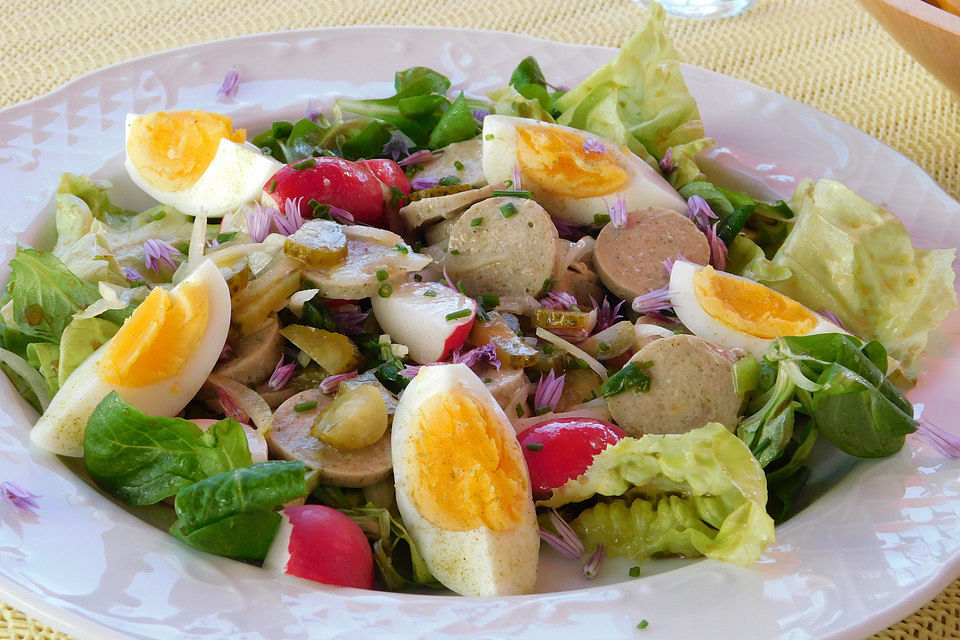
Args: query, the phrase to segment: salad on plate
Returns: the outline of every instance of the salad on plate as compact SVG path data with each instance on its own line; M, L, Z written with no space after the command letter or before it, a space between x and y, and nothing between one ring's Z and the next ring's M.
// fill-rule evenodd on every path
M834 180L803 181L788 202L726 189L700 172L696 154L713 145L687 89L657 6L650 19L611 60L573 88L550 84L533 57L520 61L505 87L478 98L451 91L451 80L426 66L397 71L392 97L344 100L250 135L224 115L201 110L128 114L124 147L126 173L157 205L139 213L113 203L107 182L65 173L56 194L56 245L45 250L19 246L0 308L0 368L41 415L30 433L34 444L58 455L80 458L91 482L121 501L165 511L172 536L197 549L321 583L369 589L443 589L474 596L530 593L536 581L542 541L569 560L570 571L594 579L609 555L637 562L660 556L704 557L747 566L757 561L807 483L815 445L865 459L893 455L913 432L945 455L960 456L958 439L919 418L902 391L916 379L928 336L955 307L953 251L916 249L899 219ZM243 89L233 70L220 89L224 101Z

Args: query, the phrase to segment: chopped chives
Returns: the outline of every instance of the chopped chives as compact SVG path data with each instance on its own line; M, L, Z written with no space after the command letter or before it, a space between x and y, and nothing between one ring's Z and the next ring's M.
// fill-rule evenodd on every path
M499 207L502 213L505 218L509 218L518 213L516 206L511 202L509 202L504 204Z
M526 444L525 447L527 450L534 451L539 451L543 449L543 443L536 443L532 442Z
M397 249L398 252L405 255L409 253L409 249L405 246L399 243L395 245Z
M298 403L293 406L295 412L303 412L315 409L318 405L318 401L308 401L304 402Z
M519 403L515 405L515 410L516 414L518 417L522 417L524 413L523 406Z
M216 235L216 243L221 244L227 242L233 239L237 234L236 230L232 232L227 232Z
M594 224L605 224L610 222L610 218L609 214L603 213L599 213L594 215Z
M183 254L187 254L189 251L189 243L185 242L183 242L177 246L178 251Z
M487 134L484 136L486 140L492 140L494 139L494 135L492 134Z
M427 297L435 297L437 296L437 292L431 289L426 291L425 291L423 295Z
M546 355L550 355L553 353L554 349L553 345L548 343L545 343L542 345L543 349L543 353Z
M632 577L639 577L641 572L641 568L638 566L634 566L629 569L629 576Z
M458 171L462 171L464 170L464 166L462 162L458 160L457 160L455 161L454 162L454 166Z
M464 295L468 295L467 294L465 287L462 282L463 281L458 281L456 287L459 292Z
M513 181L509 179L508 179L502 182L504 183L505 188L510 189L513 185Z
M537 409L534 413L534 415L538 416L543 415L551 411L552 410L550 406L548 405L549 406L544 406Z
M499 306L500 302L499 296L491 294L481 294L480 299L481 305L486 308L493 308Z
M531 192L527 190L494 190L491 195L494 197L512 197L526 199L531 199Z
M439 180L439 186L452 186L460 184L461 180L460 178L454 175L449 175L444 177Z
M460 251L457 249L451 249L450 252L451 255L460 255Z
M157 221L162 219L167 215L165 210L160 210L152 216L153 221Z
M377 292L378 292L379 297L384 298L389 298L393 292L392 287L389 283L385 283L379 287Z
M466 317L471 314L471 309L463 309L458 311L446 315L446 320L449 321Z
M543 282L543 289L548 291L552 289L554 282L552 279L548 277Z
M609 351L611 347L610 347L609 343L605 342L600 342L598 346L599 346L600 351L604 352Z
M297 171L301 171L312 167L316 165L316 160L313 158L309 158L292 165L291 164L291 169Z
M423 276L420 274L414 274L414 279L416 282L420 282L423 280Z
M389 276L387 271L384 269L377 269L376 274L377 280L382 282L387 280Z
M484 217L478 217L471 220L470 225L472 227L477 227L481 225L483 221Z
M647 628L649 625L648 620L644 619L637 624L637 628L642 630L643 629Z
M275 179L270 182L268 189L268 193L274 193L276 189L277 185L277 181Z
M486 384L488 384L492 382L492 378L486 377L488 378L484 378L483 381Z

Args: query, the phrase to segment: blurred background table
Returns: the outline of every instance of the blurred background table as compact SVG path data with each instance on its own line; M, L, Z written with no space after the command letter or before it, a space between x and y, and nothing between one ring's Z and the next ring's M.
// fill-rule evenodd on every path
M470 27L517 32L548 39L593 45L618 46L644 18L644 9L627 0L393 0L327 0L320 2L277 0L169 0L158 4L129 0L0 0L0 108L39 96L88 71L137 56L189 44L256 32L354 24L419 24ZM761 0L742 16L716 21L669 21L676 45L685 61L761 85L814 106L869 133L915 160L955 197L960 198L960 102L906 54L854 0ZM874 637L885 640L960 640L960 578L925 607ZM68 640L65 635L0 603L0 640Z

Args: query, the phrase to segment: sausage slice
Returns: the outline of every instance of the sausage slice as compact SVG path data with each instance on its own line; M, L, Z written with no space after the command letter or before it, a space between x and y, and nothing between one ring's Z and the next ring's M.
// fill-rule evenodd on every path
M302 460L308 468L307 483L311 489L320 483L343 487L359 488L375 484L388 478L392 471L391 438L389 429L379 441L362 449L351 451L341 451L312 436L310 430L320 413L330 405L332 398L315 389L302 392L290 398L280 406L274 414L271 428L265 435L272 456L289 460ZM298 412L294 410L295 405L316 400L317 406L310 410Z
M615 422L629 434L636 437L646 434L680 434L702 427L708 422L719 422L732 431L737 427L744 400L734 391L732 369L735 358L720 346L692 335L676 335L657 340L644 347L631 358L631 362L652 362L649 372L651 383L649 391L641 392L631 388L605 399Z
M709 246L705 236L690 219L676 212L663 209L648 209L630 212L625 227L619 229L608 223L598 235L594 258L599 275L605 286L617 296L627 301L669 284L669 274L661 262L674 259L679 255L696 264L708 264L710 256Z
M451 229L448 244L449 258L446 265L451 276L462 281L470 295L475 296L484 293L506 296L534 296L540 292L553 271L558 245L558 233L549 215L540 205L531 199L497 197L481 201L471 207L459 217Z
M215 367L213 373L225 376L245 385L255 384L259 385L269 378L282 354L284 341L280 333L280 327L276 314L271 314L265 327L241 339L234 345L237 356Z

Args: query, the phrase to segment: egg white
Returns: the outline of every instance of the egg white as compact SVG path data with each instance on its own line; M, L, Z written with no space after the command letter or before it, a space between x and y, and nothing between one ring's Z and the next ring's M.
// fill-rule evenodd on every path
M79 457L83 456L83 436L87 421L99 402L112 391L117 391L124 400L138 410L153 416L176 416L196 394L215 366L227 337L231 312L229 289L223 277L212 261L206 260L187 278L173 290L173 294L187 283L198 284L204 287L209 307L208 322L197 349L183 365L179 373L167 379L140 387L125 387L102 380L97 373L97 366L111 340L92 354L71 373L31 432L31 440L42 448L60 455Z
M272 158L262 154L260 150L248 143L240 144L222 137L214 158L197 181L188 188L176 191L166 191L150 185L140 174L127 154L125 158L125 168L131 179L142 190L160 203L173 207L185 214L197 216L218 217L234 211L242 204L258 200L267 181L284 165ZM126 118L125 148L133 123L141 114L128 114Z
M673 210L683 214L686 210L686 202L657 171L627 148L616 143L570 127L525 118L497 115L490 115L483 119L482 167L486 178L491 185L513 179L514 170L519 168L517 152L517 127L523 125L533 125L560 129L584 138L592 138L600 141L616 162L628 175L627 181L617 189L604 196L573 198L555 195L538 188L530 181L524 181L521 169L521 184L552 216L583 225L595 224L595 214L606 214L608 205L614 203L618 195L623 197L628 211L654 207Z
M464 364L424 366L406 389L396 409L392 430L392 451L398 507L408 530L433 575L448 588L460 594L478 596L523 594L531 591L536 580L538 560L539 534L532 497L525 502L525 508L515 528L498 532L483 526L468 531L453 531L442 528L430 522L419 513L411 497L408 477L417 462L415 440L417 433L417 414L423 402L438 393L453 391L468 395L481 403L503 433L505 446L514 447L529 495L529 480L515 433L504 413L480 379Z
M678 261L673 264L669 288L672 293L670 300L680 321L695 335L725 347L742 349L751 355L757 357L761 356L772 343L774 339L761 338L729 326L711 316L701 306L694 290L694 277L704 266L682 261ZM817 324L807 335L830 333L849 333L819 314L811 311L816 318ZM733 278L756 284L753 280L723 272L723 277Z

